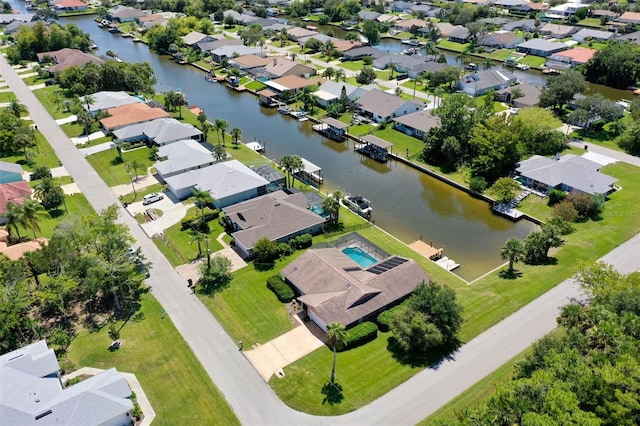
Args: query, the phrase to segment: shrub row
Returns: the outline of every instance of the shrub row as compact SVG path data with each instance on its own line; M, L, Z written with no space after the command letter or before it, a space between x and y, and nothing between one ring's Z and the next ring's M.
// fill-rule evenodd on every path
M312 244L312 235L307 233L300 235L290 240L289 243L293 248L297 250L307 248L311 246Z
M373 340L377 337L378 329L377 325L372 322L364 322L355 326L347 331L346 344L343 350L348 350L360 346Z
M195 216L191 216L184 218L181 222L181 230L193 229L197 229L201 222L201 216L199 212ZM204 210L204 214L202 222L206 223L211 221L217 219L220 214L218 210L207 209Z
M399 305L389 309L388 309L379 314L376 320L379 326L381 331L385 332L389 331L389 326L392 315L403 305Z
M270 290L274 292L277 297L281 302L286 303L290 302L295 296L293 289L283 281L278 275L268 278L267 282L267 286Z

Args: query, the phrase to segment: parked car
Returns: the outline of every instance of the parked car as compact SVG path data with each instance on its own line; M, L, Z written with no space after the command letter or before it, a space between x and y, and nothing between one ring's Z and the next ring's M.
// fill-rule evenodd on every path
M143 205L146 205L154 203L164 199L164 195L160 193L150 193L152 194L145 195L143 198Z

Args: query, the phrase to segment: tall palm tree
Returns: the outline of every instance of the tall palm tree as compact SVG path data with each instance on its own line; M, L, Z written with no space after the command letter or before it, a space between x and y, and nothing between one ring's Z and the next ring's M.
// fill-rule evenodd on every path
M510 238L501 249L500 254L503 260L509 259L509 272L513 272L513 265L518 262L524 259L525 252L524 247L522 241L516 238Z
M225 159L227 155L225 147L222 145L214 145L212 154L217 161L221 161Z
M145 164L143 163L138 159L133 159L131 163L129 164L129 168L133 170L135 174L136 181L139 179L138 170L146 170Z
M421 73L417 75L416 76L413 80L413 98L417 97L416 96L416 86L418 83L422 84L424 80L424 75Z
M36 232L42 232L38 222L38 219L48 217L49 215L41 204L34 200L26 200L22 206L23 213L24 219L33 232L34 238L37 238Z
M222 143L224 146L224 133L229 124L226 120L218 118L219 119L215 119L214 124L214 129L218 134L218 144L220 144L220 133L222 136Z
M175 98L176 92L172 91L169 91L164 93L164 100L165 106L169 111L173 111L175 108Z
M188 104L186 97L180 92L175 92L175 97L174 101L175 105L178 109L179 113L179 119L182 119L182 108L183 106L187 106Z
M390 77L388 78L392 79L395 71L397 71L397 65L395 62L391 61L392 62L389 62L388 66L390 70Z
M14 230L20 242L21 236L19 232L19 227L26 229L28 223L25 217L23 205L9 201L6 207L6 212L1 215L7 219L7 227L9 231Z
M326 79L331 80L335 75L336 70L332 67L328 67L323 71L322 76L323 77L328 78Z
M196 204L200 210L201 214L201 220L205 219L204 218L204 208L213 201L213 198L209 191L200 190L196 188L192 188L192 195L195 199Z
M336 366L337 350L343 348L346 344L347 331L343 324L339 322L335 322L327 326L327 331L326 336L327 344L332 348L333 352L333 358L332 369L330 378L332 386L335 382L335 370Z
M207 239L207 235L201 232L195 231L197 230L192 230L190 233L190 244L196 243L198 248L198 258L202 258L202 243L206 241Z
M346 73L344 69L340 68L338 68L335 73L335 78L336 82L340 81L341 80L344 82L346 79Z
M293 155L287 155L282 158L280 165L287 173L288 177L286 181L287 187L293 186L293 176L292 178L293 173L302 168L303 164L302 160L299 156Z
M470 52L466 49L462 51L456 56L456 60L460 62L460 69L462 69L465 65L469 63L470 59Z
M241 128L235 127L231 130L231 135L233 142L234 146L237 148L241 138L242 134Z
M494 67L495 66L495 62L491 59L487 57L483 63L483 68L486 70L488 70Z
M20 117L23 112L27 112L27 110L26 106L25 106L19 102L17 98L13 97L9 100L9 105L7 106L7 110L17 118L21 118Z

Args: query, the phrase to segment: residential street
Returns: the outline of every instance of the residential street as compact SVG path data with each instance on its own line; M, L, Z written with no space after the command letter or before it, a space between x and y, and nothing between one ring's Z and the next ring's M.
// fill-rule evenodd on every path
M242 424L251 425L273 424L282 425L333 425L414 424L421 420L556 327L557 308L582 295L575 284L569 279L463 346L454 356L437 367L420 373L402 385L360 410L338 417L317 417L297 412L285 406L249 363L212 315L189 290L186 284L130 215L120 206L121 222L128 225L147 259L154 264L148 282L152 287L152 291L208 373L227 399ZM119 204L117 196L106 185L6 61L5 57L0 57L0 71L19 100L28 108L30 116L53 147L61 161L94 208L100 210L112 204ZM640 235L603 257L624 272L640 269Z

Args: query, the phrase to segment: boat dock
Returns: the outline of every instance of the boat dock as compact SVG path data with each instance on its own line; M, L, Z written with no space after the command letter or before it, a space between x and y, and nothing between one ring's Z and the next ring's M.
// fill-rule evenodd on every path
M357 151L370 157L377 161L386 162L388 158L389 152L393 144L373 135L366 135L361 138L363 143L355 147L356 151Z
M295 172L294 174L297 178L306 183L316 186L323 183L322 169L318 166L303 158L301 158L303 164L303 168Z
M506 204L495 204L492 208L493 211L499 214L515 221L520 219L524 214L524 213Z
M415 251L419 254L433 261L439 266L447 270L447 271L451 271L459 267L460 265L451 259L443 255L444 248L438 248L434 247L432 243L428 244L421 240L419 240L409 244L409 247Z
M333 118L325 118L318 124L312 126L313 130L314 130L331 139L340 142L346 140L347 136L346 132L349 125Z

